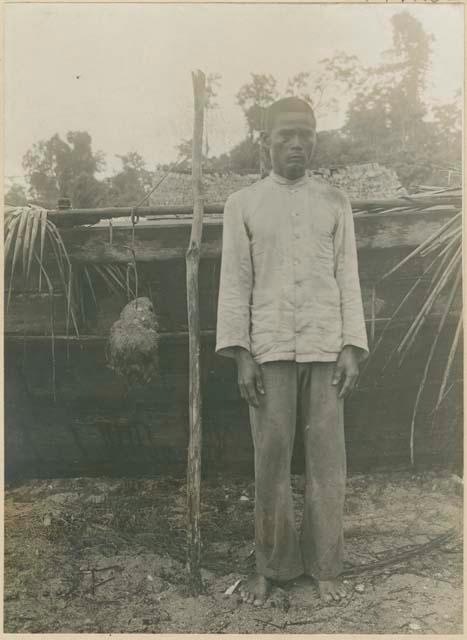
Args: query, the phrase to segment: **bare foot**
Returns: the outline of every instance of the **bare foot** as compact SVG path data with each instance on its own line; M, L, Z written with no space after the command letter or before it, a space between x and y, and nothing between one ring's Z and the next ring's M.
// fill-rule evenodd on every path
M263 606L266 600L270 590L270 581L262 575L254 575L248 579L245 583L242 583L240 590L240 594L244 602L258 606Z
M338 602L343 599L347 595L345 590L343 586L339 583L337 579L333 579L335 580L318 581L319 593L324 602L329 603Z

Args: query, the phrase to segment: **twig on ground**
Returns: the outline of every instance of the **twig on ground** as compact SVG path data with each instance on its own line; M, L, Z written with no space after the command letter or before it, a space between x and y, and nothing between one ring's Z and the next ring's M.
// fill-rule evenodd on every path
M95 584L95 588L99 587L115 579L115 576L112 576Z
M300 626L308 624L313 624L325 622L329 622L329 618L312 618L314 619L309 619L294 621L289 621L285 623L285 626Z
M80 572L85 573L98 572L103 571L114 570L123 571L123 568L119 565L112 565L110 566L97 568L85 569L80 569Z
M216 633L220 633L230 624L230 620L225 620L222 624L216 631Z
M252 619L256 621L264 624L269 625L278 629L283 630L284 630L287 624L287 622L283 623L282 625L278 625L269 621L261 619L255 618Z
M390 557L379 561L362 565L358 565L344 570L341 575L344 577L352 577L360 575L362 573L379 569L411 559L423 553L433 550L447 542L455 535L455 530L451 529L445 533L438 536L430 541L429 542L417 545L401 553L397 553Z
M92 583L91 587L84 591L84 595L90 592L93 596L95 593L95 589L115 579L115 576L112 576L100 582L96 583L94 581L94 575L92 572Z
M348 607L348 606L354 599L355 595L355 591L352 590L345 599L344 603L344 607Z

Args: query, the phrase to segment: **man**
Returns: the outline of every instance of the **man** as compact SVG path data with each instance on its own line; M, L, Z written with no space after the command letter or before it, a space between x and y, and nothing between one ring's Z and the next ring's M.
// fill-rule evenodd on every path
M316 123L312 108L304 101L292 97L279 100L268 108L265 137L273 169L268 177L229 196L224 211L223 247L218 310L216 352L236 360L240 395L248 402L255 455L255 547L257 572L242 588L243 600L258 605L265 603L271 581L288 581L304 573L317 580L321 596L328 602L338 601L345 594L337 579L343 567L343 512L346 466L343 420L343 399L353 388L357 379L359 362L368 352L360 288L352 212L348 198L336 188L320 180L308 177L306 172L316 143ZM295 529L290 474L294 435L297 421L303 433L306 470L303 525L300 537Z

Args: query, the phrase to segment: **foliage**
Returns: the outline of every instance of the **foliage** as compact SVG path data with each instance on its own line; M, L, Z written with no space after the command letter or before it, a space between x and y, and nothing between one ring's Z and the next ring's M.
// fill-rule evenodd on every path
M20 206L26 206L28 203L27 194L25 188L21 185L17 184L13 184L5 194L4 197L4 201L6 205L15 207Z
M53 391L55 397L55 353L54 330L54 291L53 279L45 268L44 253L47 244L53 252L61 289L65 294L67 306L66 325L68 330L70 318L77 334L78 330L74 306L72 302L72 267L65 247L56 227L47 217L47 210L37 207L22 207L6 212L4 220L4 259L7 266L8 289L6 311L8 312L14 284L14 276L20 268L24 287L28 286L33 272L32 266L38 267L39 277L37 287L40 293L44 282L50 297L50 331L52 339L53 383Z
M215 98L217 98L217 90L219 89L221 82L221 75L217 73L209 73L206 78L205 99L205 109L208 111L218 108L218 104L215 102Z
M255 132L259 132L263 127L262 120L264 109L268 106L278 97L277 82L275 78L270 74L263 74L251 73L251 81L243 85L239 90L236 95L237 102L243 111L246 120L248 131L248 137L253 138Z
M433 123L426 122L427 108L424 99L427 73L430 66L432 36L424 32L421 22L407 12L402 12L392 17L393 39L393 48L383 54L383 61L378 66L367 70L367 80L360 85L356 94L349 106L344 132L354 147L362 150L368 159L378 161L395 169L404 186L412 189L416 184L427 180L431 172L430 160L433 156L433 141L440 133Z
M426 80L431 61L433 36L425 32L420 22L405 10L392 17L393 42L392 49L383 53L381 62L374 67L364 68L356 57L337 50L332 56L321 60L310 70L300 71L288 79L284 91L280 91L276 79L270 74L251 74L251 80L241 87L237 95L237 101L244 113L247 126L247 136L229 152L230 168L239 173L259 172L259 145L255 144L264 119L264 109L280 95L298 95L312 104L318 117L343 109L347 101L346 124L341 130L319 132L313 165L319 168L357 163L378 162L396 170L403 185L410 190L416 190L419 184L445 184L449 168L458 167L461 159L461 143L462 108L460 93L451 101L429 107L425 97Z
M328 131L318 131L317 136L317 141L312 162L313 167L318 168L336 167L336 166L349 164L357 162L366 162L367 157L364 149L357 149L353 146L348 138L339 130L332 130Z
M124 155L117 156L120 160L122 164L122 169L107 180L107 193L106 197L109 204L113 206L129 206L135 204L141 200L151 187L154 179L154 173L148 170L144 160L137 152L131 152Z
M223 164L221 159L218 164L217 159L213 159L209 157L209 126L210 115L212 111L218 108L218 104L215 100L217 97L217 91L220 85L221 78L220 74L212 73L207 75L206 79L205 102L205 108L203 166L203 170L208 173L217 171L217 165ZM176 147L178 158L177 162L159 165L159 169L166 171L175 171L179 173L191 173L192 139L182 139ZM228 165L224 162L223 165L225 169Z
M108 205L108 196L106 184L89 174L83 172L75 177L70 187L69 197L74 208L83 208L102 207Z
M407 212L412 204L415 211L421 207L445 206L457 200L457 213L436 232L429 237L407 256L386 273L382 277L375 285L373 302L376 298L376 288L383 282L420 257L427 259L428 264L404 296L376 341L374 341L375 330L374 326L375 310L371 313L373 318L371 334L373 340L371 360L384 344L387 332L398 320L407 303L414 300L422 284L428 279L429 283L427 291L421 300L414 318L396 347L386 359L382 374L395 359L399 368L410 355L435 305L442 303L443 309L438 322L432 343L425 358L425 363L414 404L410 432L410 458L413 465L415 459L414 446L415 427L420 403L437 347L446 328L446 322L457 300L462 299L462 210L462 196L449 191L424 194L407 201ZM444 356L445 367L433 408L433 422L452 385L448 386L463 327L462 313L460 313L456 329Z
M344 52L336 51L332 57L321 59L312 70L300 72L288 80L284 94L302 98L311 104L317 117L323 116L338 111L342 104L342 96L350 97L363 82L365 76L364 71L355 55L349 55Z
M220 86L221 78L221 74L211 73L206 77L205 98L205 116L204 137L205 147L204 154L207 159L209 156L209 116L212 111L218 108L218 104L214 101L217 97L217 91ZM191 155L191 149L190 151L190 157Z
M315 167L331 167L356 163L377 162L395 170L404 187L415 192L419 185L434 184L441 186L452 180L460 184L462 151L462 102L461 91L445 103L429 104L425 94L428 74L431 62L433 36L425 32L421 23L405 10L392 17L392 46L374 67L364 67L356 56L338 50L307 69L299 70L288 78L282 88L271 73L251 73L249 80L240 87L236 94L236 100L244 115L246 127L245 138L219 157L210 156L209 140L211 116L218 107L217 98L222 76L212 73L207 76L206 119L203 162L205 173L259 173L261 147L259 140L264 121L264 110L278 97L295 94L311 103L317 115L319 128L320 117L338 111L346 113L345 124L340 130L318 132L318 139L313 163ZM59 196L69 196L74 207L131 205L140 200L148 190L154 176L137 153L131 152L120 157L122 168L109 178L100 181L96 176L103 167L103 154L93 152L90 135L85 132L69 132L64 142L58 134L34 145L24 158L24 166L28 176L30 198L47 207L55 207ZM191 140L182 140L176 148L181 161L166 164L158 168L185 173L191 172ZM9 194L14 200L11 204L26 204L22 193L10 190Z
M56 208L58 197L73 197L73 207L89 206L89 201L94 202L102 197L95 179L95 174L102 170L104 163L102 154L93 152L91 135L83 131L69 131L66 136L66 141L62 140L58 134L53 135L50 139L39 141L24 155L23 166L28 177L30 194L31 198L48 208Z
M85 320L84 290L88 290L96 305L97 301L95 290L96 281L100 279L111 293L120 297L126 296L127 301L138 296L138 276L135 262L125 265L73 265L59 231L55 224L47 218L47 209L35 206L25 206L6 210L4 220L4 246L5 280L8 284L7 289L6 314L9 310L11 298L16 282L20 280L22 290L35 289L39 292L48 293L50 302L50 328L52 359L52 382L54 398L56 393L55 378L55 355L54 306L56 293L64 294L66 304L66 335L69 335L70 325L75 335L79 337L79 324Z
M252 137L247 137L232 149L229 155L231 169L234 173L243 174L258 174L260 170L259 162L260 154L260 145L258 141L251 138Z

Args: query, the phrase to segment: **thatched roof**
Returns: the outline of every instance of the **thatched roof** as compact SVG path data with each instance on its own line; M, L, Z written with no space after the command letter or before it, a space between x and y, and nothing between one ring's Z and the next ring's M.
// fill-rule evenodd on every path
M376 163L369 163L333 169L319 169L310 173L325 180L346 192L350 199L379 199L399 197L406 194L399 181L395 172ZM192 203L192 190L191 175L179 173L170 173L163 181L150 199L150 205L188 205ZM259 180L260 175L240 175L236 174L214 175L207 174L203 177L206 204L224 202L230 194ZM155 182L165 174L161 173L155 177Z

